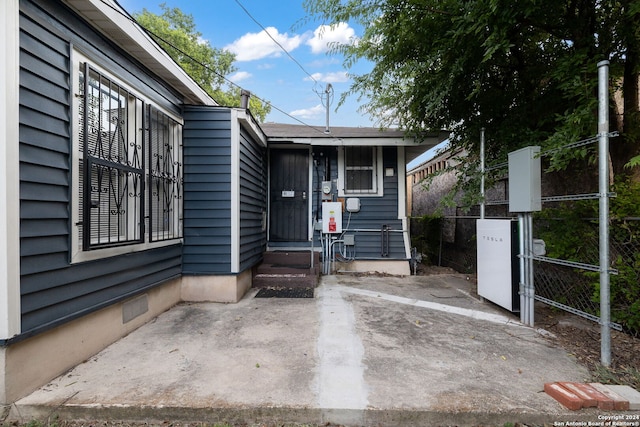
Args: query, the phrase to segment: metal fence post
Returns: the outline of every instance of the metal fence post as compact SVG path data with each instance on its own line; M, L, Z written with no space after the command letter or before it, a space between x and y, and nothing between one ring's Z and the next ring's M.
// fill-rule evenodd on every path
M601 345L601 363L608 368L611 364L611 342L610 315L609 236L609 174L608 165L609 143L609 94L608 90L609 70L609 61L598 62L598 129L599 151L599 229L600 301Z
M480 219L485 219L485 128L481 128L480 145L480 170L481 176L480 191L481 195L480 210Z
M523 324L527 324L528 322L527 306L526 279L525 281L526 273L525 246L525 213L518 213L518 223L519 255L519 274L520 314L520 319Z
M527 232L528 238L526 243L527 247L526 251L527 253L528 273L527 302L528 306L527 310L528 314L528 326L534 327L535 309L535 293L534 270L533 232L533 213L528 211L525 215L527 226Z

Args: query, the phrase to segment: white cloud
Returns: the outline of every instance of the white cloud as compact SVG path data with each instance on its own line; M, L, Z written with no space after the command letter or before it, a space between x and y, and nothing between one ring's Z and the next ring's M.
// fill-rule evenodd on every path
M326 25L321 25L313 32L313 36L305 43L311 47L312 52L316 54L325 52L329 50L331 44L335 43L342 44L351 44L356 42L355 30L348 25L348 23L342 22L334 26Z
M309 63L309 66L315 68L325 67L326 66L339 64L340 62L337 58L333 57L322 57L324 58L317 59Z
M237 61L249 61L261 59L267 57L276 57L280 56L284 53L280 47L273 41L271 37L277 41L284 49L290 52L300 46L303 40L300 35L290 36L286 33L280 34L276 27L267 27L265 32L264 30L259 33L247 33L232 43L224 47L224 49L234 53Z
M343 71L339 72L319 73L313 73L312 76L315 81L327 83L339 83L348 82L349 78L347 73ZM308 77L304 79L308 81L313 80Z
M237 83L252 77L252 74L248 72L243 71L239 71L229 77L229 80L235 83Z
M295 110L289 113L290 115L304 119L311 119L315 118L320 117L325 114L326 110L325 107L319 104L311 108L305 109Z

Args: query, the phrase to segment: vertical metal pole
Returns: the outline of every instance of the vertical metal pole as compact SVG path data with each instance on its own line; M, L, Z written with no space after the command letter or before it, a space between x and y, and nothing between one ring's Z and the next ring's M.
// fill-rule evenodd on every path
M608 166L609 144L609 95L608 91L609 77L609 61L598 62L598 124L599 146L599 231L600 261L600 312L601 334L601 364L609 368L611 362L610 301L609 263L609 173Z
M331 133L329 123L330 115L329 117L330 111L330 105L331 91L333 90L332 86L329 82L326 87L325 93L326 95L326 124L325 133L327 134Z
M534 312L535 314L534 305L535 297L534 276L533 243L533 216L532 212L526 212L527 224L527 232L528 236L527 245L528 280L527 295L528 326L533 327L534 325Z
M314 267L314 243L315 229L316 221L315 218L312 222L312 226L311 245L311 251L310 268L313 269Z
M527 311L526 296L525 273L525 244L524 246L525 236L524 213L518 213L518 223L519 255L519 260L520 272L519 276L520 312L520 319L523 324L527 324L527 316L526 309Z
M481 195L480 212L480 219L485 219L485 199L484 201L485 193L485 127L481 128L480 147L480 168L481 178L480 191Z

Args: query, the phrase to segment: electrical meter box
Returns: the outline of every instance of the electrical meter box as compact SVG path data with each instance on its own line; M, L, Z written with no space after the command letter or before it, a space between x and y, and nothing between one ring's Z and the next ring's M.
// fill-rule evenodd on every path
M342 202L322 202L322 232L326 234L338 233L342 233Z
M541 210L541 177L540 146L530 146L519 150L509 153L508 157L509 181L509 212L532 212Z
M323 201L328 200L329 202L332 198L333 186L332 181L322 181L322 189L321 187L322 193L322 197Z

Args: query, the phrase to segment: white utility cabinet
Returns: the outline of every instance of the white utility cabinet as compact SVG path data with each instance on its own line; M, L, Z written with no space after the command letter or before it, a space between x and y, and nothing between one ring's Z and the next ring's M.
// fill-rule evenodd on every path
M510 311L515 312L520 310L519 285L519 263L518 254L519 250L518 237L518 222L509 220L483 219L477 220L477 291L478 295Z

